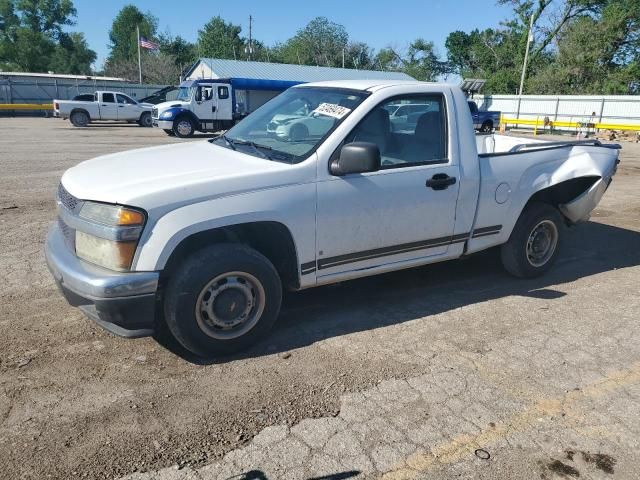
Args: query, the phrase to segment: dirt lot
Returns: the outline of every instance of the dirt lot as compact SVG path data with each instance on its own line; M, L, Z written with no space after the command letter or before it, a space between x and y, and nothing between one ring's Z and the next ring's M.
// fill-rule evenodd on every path
M362 448L363 467L355 470L373 478L386 473L391 478L636 478L640 429L640 195L640 144L624 144L619 174L591 221L570 231L559 265L541 280L517 281L503 273L493 251L462 261L407 271L289 295L275 333L241 357L207 365L197 361L166 340L125 340L106 333L64 302L45 267L42 249L47 226L55 218L54 193L62 172L82 160L108 153L178 141L152 128L102 125L76 130L63 120L0 118L0 449L0 478L111 478L178 465L195 478L213 478L219 472L241 473L241 452L247 465L272 473L284 468L298 455L295 478L308 478L315 472L349 470L347 448L356 441ZM332 455L320 444L295 454L285 452L277 465L248 459L246 453L273 429L283 428L282 438L296 434L299 422L337 420L357 431L365 423L352 413L362 408L381 421L400 423L400 415L415 415L403 424L404 440L395 441L393 462L382 448L391 426L361 432L360 440L346 441ZM365 404L390 385L405 399L419 391L421 396L412 407L387 395L373 406ZM445 396L434 393L441 375L452 375L441 386ZM476 448L492 452L490 460L479 460ZM416 427L428 427L431 437L411 433ZM446 404L448 416L437 413Z

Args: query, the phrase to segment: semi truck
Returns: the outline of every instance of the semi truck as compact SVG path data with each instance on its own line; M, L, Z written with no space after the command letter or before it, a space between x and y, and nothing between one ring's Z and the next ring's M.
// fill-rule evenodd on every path
M179 86L179 90L176 100L159 103L152 110L152 121L154 126L159 128L169 135L184 138L191 137L196 131L205 132L215 132L228 129L240 120L285 90L302 82L291 81L236 78L226 79L201 79L184 81Z

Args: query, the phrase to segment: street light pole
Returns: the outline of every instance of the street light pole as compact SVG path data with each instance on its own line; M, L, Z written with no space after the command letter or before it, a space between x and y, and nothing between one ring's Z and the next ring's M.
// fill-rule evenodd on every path
M533 40L533 33L532 33L534 18L533 13L531 16L530 23L527 40L525 55L520 84L519 95L522 95L523 92L524 82L526 76L526 72L528 61L530 46Z

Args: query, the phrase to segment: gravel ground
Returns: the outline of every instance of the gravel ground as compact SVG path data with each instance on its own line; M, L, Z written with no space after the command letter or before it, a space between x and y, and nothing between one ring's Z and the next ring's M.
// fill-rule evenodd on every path
M154 129L100 124L79 130L58 119L0 119L0 391L0 478L222 478L252 470L246 478L306 478L337 473L333 478L545 478L636 478L640 428L640 339L638 285L640 265L640 145L625 143L618 175L591 221L570 231L560 263L543 279L517 281L504 274L493 251L468 259L320 288L286 296L281 319L271 337L241 356L214 363L200 363L167 339L124 340L104 332L63 301L45 266L42 250L47 224L55 218L53 195L62 172L83 159L117 151L178 141ZM491 455L486 461L473 454L480 447Z

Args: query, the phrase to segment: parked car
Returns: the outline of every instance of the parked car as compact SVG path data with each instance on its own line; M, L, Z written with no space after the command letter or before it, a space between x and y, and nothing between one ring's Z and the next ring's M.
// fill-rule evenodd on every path
M326 82L290 88L221 136L207 141L148 148L113 154L84 162L64 172L57 194L59 216L47 235L46 260L66 299L111 332L130 337L152 335L161 321L183 346L198 355L229 354L265 337L278 316L284 289L299 290L405 268L460 258L497 246L505 269L516 277L533 277L544 274L556 260L567 226L587 219L612 181L617 167L619 145L604 145L595 140L551 142L497 135L476 136L463 92L452 85L371 80ZM322 134L295 141L268 132L271 120L296 110L291 107L307 100L320 115L308 117ZM431 105L411 133L392 132L388 106L400 101Z
M429 103L406 103L404 104L393 104L386 108L389 113L392 131L399 132L412 132L416 127L418 119L425 113L431 109L432 105Z
M208 79L188 80L180 83L177 99L158 104L153 109L153 125L162 129L166 134L183 138L191 137L195 132L216 132L227 129L277 95L288 88L301 82L238 78L234 79Z
M501 116L501 112L497 111L480 111L475 101L467 101L472 115L474 128L484 133L490 133L500 125Z
M53 100L53 116L70 120L73 125L79 127L86 127L91 121L106 120L111 120L135 122L144 127L152 127L151 111L152 105L137 102L124 93L112 91L96 91L91 101L75 100Z

